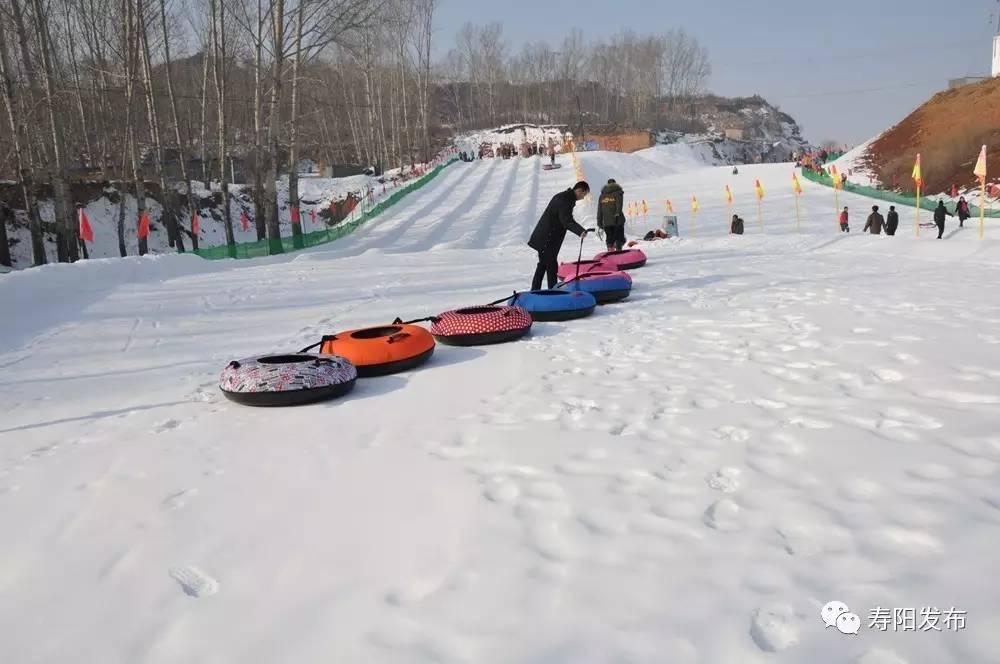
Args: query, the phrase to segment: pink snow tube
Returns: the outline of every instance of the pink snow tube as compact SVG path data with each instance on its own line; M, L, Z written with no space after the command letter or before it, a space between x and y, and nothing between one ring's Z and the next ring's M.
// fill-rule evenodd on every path
M565 263L560 264L558 270L558 278L562 281L576 277L579 263L579 274L582 275L589 272L600 271L615 271L619 269L611 262L599 260L595 258L594 260L584 260Z
M645 265L647 258L645 254L641 249L634 248L617 251L610 251L597 254L594 258L595 261L600 261L613 264L615 270L627 270L640 268Z

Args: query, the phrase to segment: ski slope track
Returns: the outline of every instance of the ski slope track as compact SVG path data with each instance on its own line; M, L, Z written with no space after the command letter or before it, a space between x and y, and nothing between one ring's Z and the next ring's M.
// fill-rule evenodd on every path
M231 358L302 348L327 333L485 303L528 285L535 257L524 243L549 197L572 184L573 168L542 172L540 159L461 162L350 237L297 254L249 261L202 261L189 255L97 260L0 274L0 308L15 315L0 326L0 613L2 662L244 662L814 664L989 664L1000 650L996 549L1000 536L1000 227L959 229L952 219L941 242L928 228L913 238L913 209L903 209L899 236L864 236L859 232L872 201L845 193L853 233L838 234L832 190L803 181L801 232L796 232L790 165L713 167L669 147L631 154L582 153L582 166L595 188L616 176L630 201L647 200L651 215L628 226L630 239L659 223L668 197L678 211L682 238L643 244L650 263L635 273L632 297L576 322L538 323L523 342L478 348L440 347L425 368L361 382L345 399L294 409L250 409L227 402L217 388L218 373ZM968 613L965 630L880 631L867 624L874 608L955 607ZM820 608L838 599L862 618L859 635L845 635L822 624ZM748 234L729 237L724 185L733 189ZM763 233L757 222L754 179L765 187ZM593 227L595 200L577 205L577 220ZM575 259L579 244L569 235L561 258ZM692 193L703 206L693 225L689 210ZM602 249L591 237L584 254Z

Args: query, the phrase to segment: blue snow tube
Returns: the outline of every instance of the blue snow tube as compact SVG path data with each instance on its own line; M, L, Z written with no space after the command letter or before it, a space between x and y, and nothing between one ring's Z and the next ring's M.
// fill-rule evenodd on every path
M581 290L574 291L558 290L538 290L516 293L506 301L509 306L517 306L527 310L534 321L565 321L585 317L591 314L596 306L595 297L589 293Z
M629 296L632 285L632 280L626 273L617 271L613 272L602 272L582 274L560 285L559 288L570 292L586 292L592 295L598 304L604 304L623 300Z

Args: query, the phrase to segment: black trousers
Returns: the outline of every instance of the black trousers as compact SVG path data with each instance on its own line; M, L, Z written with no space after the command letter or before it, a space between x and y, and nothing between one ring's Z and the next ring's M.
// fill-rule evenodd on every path
M554 288L557 282L558 262L558 249L547 248L538 252L538 262L532 282L532 290L537 290L541 289L543 275L547 277L547 288L551 289Z
M943 235L945 228L945 224L942 220L942 222L936 222L936 223L938 227L939 234L938 235L938 239L941 239Z
M626 241L624 225L617 225L605 228L606 244L608 251L621 251L624 247Z

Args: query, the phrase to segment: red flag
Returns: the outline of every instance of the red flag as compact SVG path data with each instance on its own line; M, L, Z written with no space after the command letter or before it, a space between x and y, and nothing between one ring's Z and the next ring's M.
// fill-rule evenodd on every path
M315 225L317 216L317 213L315 209L311 209L309 215L310 213L310 219L314 226Z
M250 220L245 210L241 210L240 219L241 227L243 231L248 231L250 227Z
M94 238L92 228L85 212L82 207L79 210L79 234L84 241L93 243Z
M957 198L959 194L957 185L953 184L951 191L951 197L953 198Z
M297 205L290 206L290 217L292 223L300 223L300 218L299 209Z
M197 211L192 212L191 226L191 230L192 234L196 235L200 235L200 218Z
M145 238L149 236L150 232L150 220L147 212L142 211L140 215L137 234L139 238Z
M1000 186L994 184L990 186L990 197L1000 197Z

